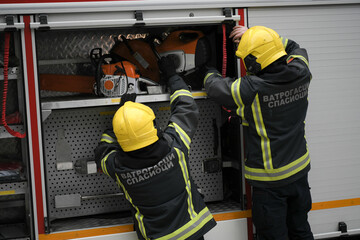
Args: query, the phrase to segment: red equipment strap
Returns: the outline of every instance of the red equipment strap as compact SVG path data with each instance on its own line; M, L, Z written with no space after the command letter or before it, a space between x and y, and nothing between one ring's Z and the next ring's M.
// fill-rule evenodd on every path
M226 76L227 62L227 58L226 41L227 41L226 36L226 25L224 24L222 24L223 36L223 55L222 72L222 77L225 78Z
M5 38L4 57L4 81L3 92L2 107L1 122L4 126L5 128L12 136L20 138L24 138L26 136L26 132L22 134L18 132L13 130L7 125L6 118L6 104L8 85L8 72L9 54L10 36L10 32L5 32Z

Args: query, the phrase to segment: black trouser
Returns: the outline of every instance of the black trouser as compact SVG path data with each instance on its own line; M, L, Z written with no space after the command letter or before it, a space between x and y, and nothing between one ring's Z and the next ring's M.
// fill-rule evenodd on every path
M314 240L308 220L308 212L310 211L312 203L308 180L306 176L288 185L274 188L263 188L253 187L253 191L252 202L253 202L252 211L253 220L259 240Z

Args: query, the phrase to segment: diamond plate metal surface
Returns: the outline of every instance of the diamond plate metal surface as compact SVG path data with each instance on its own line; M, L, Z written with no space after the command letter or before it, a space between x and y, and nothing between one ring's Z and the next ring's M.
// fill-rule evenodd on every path
M114 37L118 38L116 37L122 32L118 30L96 30L64 31L37 32L36 37L37 54L39 60L70 59L89 59L89 54L91 49L96 48L102 48L104 52L108 52L114 43Z
M58 171L56 168L56 151L55 147L57 139L57 129L61 128L65 130L65 139L71 147L71 161L75 162L77 159L85 158L93 159L94 155L93 151L97 145L103 131L107 128L111 127L111 123L116 107L101 107L97 108L87 108L60 110L54 110L44 122L43 125L45 157L49 216L50 220L61 218L90 215L128 210L129 206L124 197L103 198L88 200L84 200L82 206L72 208L56 209L54 201L55 195L72 194L78 193L83 196L90 195L97 195L120 192L115 182L104 174L84 175L79 175L73 170ZM205 196L205 201L215 201L222 200L223 196L222 181L222 172L208 174L202 171L202 161L213 156L214 135L212 122L214 118L218 119L220 115L220 108L215 104L208 100L197 100L200 110L200 115L199 126L192 142L190 153L190 161L191 173L196 183ZM154 110L157 117L158 124L163 128L167 125L170 112L169 102L147 104Z
M115 39L119 39L120 35L124 35L128 39L145 38L147 33L137 33L133 31L142 31L137 28L136 30L130 29L125 29L121 30L117 29L93 30L76 30L58 31L36 32L36 43L37 55L39 62L39 74L54 74L95 76L95 68L91 63L89 56L90 56L90 51L95 48L102 48L103 54L107 54L115 43ZM48 97L69 96L80 95L78 93L47 91L42 90L40 93L42 97Z
M58 74L94 75L94 68L90 62L90 51L94 48L101 48L104 54L108 53L114 44L116 39L119 39L120 34L129 39L140 38L144 38L147 34L128 34L129 30L109 29L105 30L93 30L63 31L37 32L36 37L36 46L38 59L41 63L39 67L39 73ZM50 62L55 60L62 61L62 64L55 64Z

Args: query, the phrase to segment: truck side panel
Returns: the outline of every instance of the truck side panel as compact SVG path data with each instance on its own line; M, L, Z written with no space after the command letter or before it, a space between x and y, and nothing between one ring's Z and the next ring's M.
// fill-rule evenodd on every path
M360 134L360 112L357 107L360 100L358 92L360 88L359 74L360 46L360 4L353 5L285 7L267 8L250 8L248 11L249 27L257 25L264 25L274 29L281 35L297 42L308 51L310 68L313 76L309 91L309 106L306 124L306 135L312 163L312 169L309 174L309 179L313 201L313 209L309 217L314 234L320 237L324 233L338 231L338 222L344 221L349 229L360 229L360 208L359 204L360 190L359 186L360 182L359 174L360 164L359 160L360 150L359 146Z

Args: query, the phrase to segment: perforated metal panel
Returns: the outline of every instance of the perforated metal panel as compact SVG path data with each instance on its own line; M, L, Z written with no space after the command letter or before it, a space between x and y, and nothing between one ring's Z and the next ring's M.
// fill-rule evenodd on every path
M93 159L94 155L93 151L97 145L103 131L107 128L111 126L111 116L105 113L110 109L102 108L96 109L74 109L53 111L44 123L44 139L47 179L49 214L51 219L58 218L96 214L104 212L116 211L128 208L127 204L124 199L116 197L83 201L81 207L74 208L56 209L54 203L55 195L62 195L78 193L82 195L98 195L110 193L119 192L117 185L109 178L103 174L87 175L81 175L72 170L57 171L56 166L56 151L57 131L59 128L64 129L66 142L71 146L71 161L75 161L82 158Z
M24 193L27 186L27 182L13 182L11 183L4 183L0 184L0 192L3 191L8 191L15 190L14 194Z
M123 197L102 198L89 200L84 200L81 207L56 209L54 199L56 195L76 194L77 193L84 196L89 195L97 195L120 192L115 182L104 174L82 175L76 173L75 170L66 170L58 171L56 168L56 154L57 131L59 128L64 129L66 142L71 146L71 160L74 164L77 159L85 158L93 159L94 155L93 151L97 145L103 131L107 128L111 127L111 123L116 107L100 107L98 108L87 108L60 110L54 110L48 118L43 122L45 161L46 161L48 205L50 219L73 217L125 210L129 209L129 205ZM200 116L199 126L192 142L190 154L190 161L191 173L196 183L205 196L205 201L213 201L222 200L222 176L221 172L208 174L202 171L202 161L208 158L214 157L213 151L214 141L213 118L218 119L220 115L220 108L215 104L208 100L197 100L200 110ZM153 103L148 104L154 111L157 117L158 124L163 128L167 125L170 114L170 109L169 102Z

